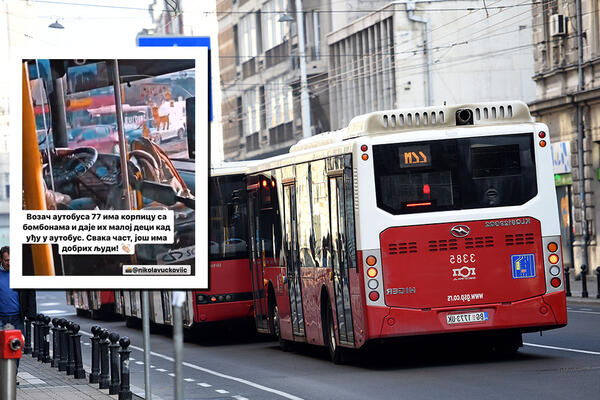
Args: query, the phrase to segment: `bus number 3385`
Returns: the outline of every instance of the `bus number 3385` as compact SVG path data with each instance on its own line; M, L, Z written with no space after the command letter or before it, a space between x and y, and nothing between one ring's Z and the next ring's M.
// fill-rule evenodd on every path
M471 253L472 254L465 254L451 255L450 258L450 264L474 263L476 260L475 254Z

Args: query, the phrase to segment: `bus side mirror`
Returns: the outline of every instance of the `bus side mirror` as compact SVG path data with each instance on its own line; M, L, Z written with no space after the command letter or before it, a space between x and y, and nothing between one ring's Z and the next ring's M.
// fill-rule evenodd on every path
M188 154L190 159L195 159L195 97L191 97L186 99L186 118L187 136Z
M177 197L175 192L170 185L149 181L143 180L141 190L143 196L168 206L173 205L177 201Z

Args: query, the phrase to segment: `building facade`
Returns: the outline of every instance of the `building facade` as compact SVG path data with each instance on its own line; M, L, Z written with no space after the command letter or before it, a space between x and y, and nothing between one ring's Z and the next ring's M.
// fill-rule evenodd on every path
M561 207L561 222L568 232L574 232L573 243L576 271L583 263L593 269L600 264L600 253L598 249L598 225L600 217L600 209L596 206L600 200L600 31L600 1L594 0L581 2L581 47L579 43L576 2L560 1L535 3L533 7L534 45L534 79L536 86L536 99L529 105L537 120L548 124L552 141L560 145L570 157L564 168L563 175L557 177L559 200L563 200ZM582 208L581 194L582 190L585 200L585 214L589 239L587 245L583 240ZM578 143L578 111L581 107L584 141ZM579 181L579 151L583 151L583 166L584 184L582 188ZM588 259L584 260L582 256L584 244L588 250ZM581 81L579 77L579 64L582 72ZM581 61L578 55L581 48Z
M535 85L531 78L533 74L533 60L531 8L518 6L517 0L499 7L483 8L481 2L468 0L435 2L420 1L392 3L328 34L327 40L331 56L328 70L332 129L339 129L347 125L354 116L378 110L417 107L431 105L452 104L513 99L532 101L535 97Z
M222 94L223 143L225 160L260 158L286 152L302 135L302 125L300 101L300 71L297 22L280 22L281 15L285 15L296 18L295 0L221 0L216 2L219 28L220 75ZM335 19L331 13L319 11L333 8L330 1L316 0L302 1L306 50L307 76L308 81L311 113L311 135L330 130L328 81L327 77L328 63L326 36L331 30Z

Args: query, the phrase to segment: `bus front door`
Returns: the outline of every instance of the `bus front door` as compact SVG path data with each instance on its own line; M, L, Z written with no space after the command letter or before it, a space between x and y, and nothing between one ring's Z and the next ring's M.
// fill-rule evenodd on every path
M329 192L331 223L331 234L332 266L334 278L333 287L334 285L335 304L337 319L339 340L344 343L354 345L354 341L351 304L350 296L348 272L348 254L346 243L348 236L346 232L346 211L344 183L343 176L329 177Z
M248 208L249 229L251 260L252 289L253 295L256 327L258 332L265 333L269 333L268 318L263 276L263 261L264 245L260 239L259 230L259 217L260 205L257 190L253 190L248 193Z
M297 231L296 197L295 184L285 185L283 189L284 205L285 231L287 246L289 252L287 262L287 275L286 279L287 283L290 302L290 308L292 327L292 332L294 336L305 336L300 276L300 267L298 247Z

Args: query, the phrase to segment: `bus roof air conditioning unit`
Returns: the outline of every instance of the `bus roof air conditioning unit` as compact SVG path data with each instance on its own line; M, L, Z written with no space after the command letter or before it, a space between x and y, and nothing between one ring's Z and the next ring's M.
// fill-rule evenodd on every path
M566 19L564 15L560 14L551 15L550 28L551 37L562 36L566 35Z

